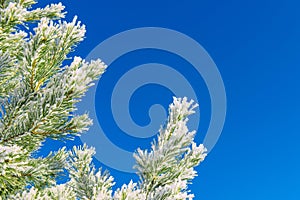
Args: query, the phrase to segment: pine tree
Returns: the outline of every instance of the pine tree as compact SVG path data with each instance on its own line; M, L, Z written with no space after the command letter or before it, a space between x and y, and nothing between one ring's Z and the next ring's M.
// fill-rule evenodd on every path
M66 15L63 4L52 4L43 8L32 9L35 0L0 0L0 137L0 199L87 199L91 200L102 199L129 200L192 199L193 197L187 186L198 173L193 169L206 157L206 151L202 144L197 146L194 141L195 132L189 132L187 126L188 116L193 113L197 105L185 98L175 98L169 109L169 115L166 125L160 129L157 140L153 141L151 149L147 150L138 149L134 155L136 162L135 167L140 178L140 183L131 182L112 192L114 181L112 176L100 169L96 169L92 162L92 157L95 153L95 148L85 145L68 150L63 148L44 157L38 157L33 155L42 145L46 138L61 140L71 139L86 131L92 123L87 114L75 115L76 105L94 81L103 74L107 66L100 60L86 62L79 57L69 58L69 54L84 37L86 28L74 17L73 21L69 23L60 20ZM56 184L56 178L61 176L68 176L70 180L63 184ZM71 60L69 65L64 64L64 60Z

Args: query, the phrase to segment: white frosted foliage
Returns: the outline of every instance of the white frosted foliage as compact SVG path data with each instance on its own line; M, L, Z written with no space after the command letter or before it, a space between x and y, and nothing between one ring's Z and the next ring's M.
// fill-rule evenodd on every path
M193 199L195 195L187 188L197 174L194 168L206 157L206 148L202 145L197 145L194 140L195 131L189 131L187 125L189 115L193 114L197 104L186 98L175 98L169 108L169 116L165 124L160 130L156 140L152 142L151 149L147 150L137 149L134 155L136 162L135 168L140 179L138 183L131 181L120 188L114 190L114 178L106 171L96 168L93 163L94 148L84 144L68 150L64 147L39 158L37 153L47 139L66 141L80 135L88 129L93 123L86 112L75 116L76 103L80 101L94 81L100 78L105 71L107 67L100 59L88 62L77 56L70 57L70 52L84 39L86 30L76 16L69 22L62 20L65 16L64 6L60 3L48 5L43 8L32 8L36 0L1 0L0 5L0 133L0 199L35 200L75 200L79 199L88 200L176 200ZM63 176L67 181L61 185L56 182Z

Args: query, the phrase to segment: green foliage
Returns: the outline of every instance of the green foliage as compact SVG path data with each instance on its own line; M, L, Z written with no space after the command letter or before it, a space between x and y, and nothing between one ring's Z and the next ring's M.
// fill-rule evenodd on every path
M59 139L71 139L87 130L92 123L87 114L75 115L76 105L87 91L106 69L106 65L99 60L88 63L78 57L68 58L68 54L84 39L85 27L78 22L76 17L69 23L59 20L65 16L64 7L59 3L36 9L30 7L37 2L31 0L0 0L0 173L0 199L73 199L84 199L88 200L105 199L123 200L192 199L193 195L188 190L187 185L196 175L194 168L206 157L205 148L201 145L197 146L194 142L195 132L189 132L186 123L195 106L192 101L188 102L186 98L181 99L174 98L174 102L170 105L168 123L161 129L157 140L153 141L151 151L138 149L134 156L137 162L136 168L140 179L140 183L131 182L113 192L112 188L114 184L113 179L108 173L95 168L92 162L92 157L95 153L95 149L87 146L75 147L70 152L63 148L44 157L33 157L34 152L41 147L46 138ZM70 180L64 184L57 185L56 178L68 175ZM63 65L66 59L71 59L71 65Z
M87 63L76 56L71 65L66 67L62 65L67 56L79 42L83 40L85 29L75 18L71 23L63 22L54 20L64 17L63 6L59 4L53 4L42 9L31 10L30 6L36 1L24 0L18 1L1 1L0 26L0 100L1 106L0 133L1 167L3 172L0 176L0 194L3 198L24 189L29 185L39 189L55 185L55 178L59 176L65 166L67 152L63 149L44 158L33 158L31 153L39 148L46 137L59 139L77 135L87 129L91 122L87 115L75 116L71 113L76 109L75 105L91 85L93 80L97 79L104 71L106 66L99 60ZM26 26L29 22L37 25L32 31Z

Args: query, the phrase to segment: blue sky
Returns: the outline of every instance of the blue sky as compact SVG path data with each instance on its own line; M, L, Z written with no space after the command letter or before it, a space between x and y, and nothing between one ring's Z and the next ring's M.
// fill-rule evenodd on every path
M144 1L105 1L88 0L84 1L62 1L68 11L67 20L71 19L75 14L88 27L85 41L80 44L76 50L76 54L85 57L97 45L109 37L123 31L134 28L151 26L169 28L183 33L193 38L203 46L214 60L222 76L227 94L227 115L225 125L221 136L217 144L204 162L197 168L199 175L194 181L190 188L197 195L195 199L216 200L242 200L279 199L296 200L300 199L300 161L298 160L300 151L299 105L300 95L299 89L300 61L299 57L300 49L300 2L296 1L261 0L245 1L234 0L228 1L213 0L209 1L198 0L182 1L160 0ZM150 104L159 102L165 106L169 103L172 95L168 90L156 85L150 85L142 88L134 94L133 102L130 106L133 118L139 124L147 123L148 118L143 115ZM101 95L108 95L111 88L109 81L113 81L114 73L121 73L116 69L118 65L133 66L137 63L141 64L152 59L173 66L184 62L164 52L148 51L135 52L119 59L103 78L107 81L107 87L97 93L97 98L102 99ZM118 145L126 149L133 149L131 142L138 146L146 146L150 140L138 141L123 135L114 129L115 124L103 116L107 128L116 134L107 136ZM201 117L200 132L207 130L210 111L209 98L205 84L201 83L200 91ZM131 175L108 168L119 184L130 181ZM44 153L51 149L55 149L52 144L58 148L61 144L48 141L43 149ZM68 146L81 143L79 139L72 142L67 142ZM38 4L45 5L54 1L46 0ZM201 143L201 132L195 139ZM102 104L102 109L110 105ZM96 165L100 167L100 163L95 161Z

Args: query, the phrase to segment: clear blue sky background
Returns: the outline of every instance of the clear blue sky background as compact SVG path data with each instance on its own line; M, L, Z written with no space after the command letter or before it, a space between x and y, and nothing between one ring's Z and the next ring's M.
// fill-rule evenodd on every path
M68 12L68 21L76 14L82 22L87 25L87 33L85 41L77 48L76 54L84 57L100 42L113 35L125 30L139 27L152 26L169 28L185 33L199 42L209 53L217 65L223 78L226 89L228 102L228 109L225 127L218 143L201 166L197 168L199 175L190 187L195 194L197 199L210 200L263 200L268 199L277 200L300 200L300 163L299 159L300 149L300 119L299 115L300 109L299 103L300 97L299 87L300 63L300 2L295 0L256 0L248 1L232 0L228 1L214 0L207 1L199 0L179 1L163 0L141 1L134 0L128 1L118 1L86 0L84 1L62 1ZM150 86L136 92L135 101L150 104L153 100L146 93L154 90L163 94L162 103L166 105L170 101L171 95L168 91L156 86ZM181 62L162 53L149 51L148 53L162 62L166 62L171 66ZM203 102L204 108L203 131L207 128L207 119L209 119L209 100L206 92L203 88ZM132 115L136 117L137 123L147 123L147 119L139 111L146 109L137 103L137 108L132 107ZM131 175L126 174L110 169L119 185L130 180ZM124 63L128 64L143 60L147 56L137 56L148 52L137 52L136 56L130 55L124 59ZM60 143L48 141L42 150L43 154L59 147ZM117 145L130 149L131 145L125 140L120 141L119 137L109 136ZM79 139L74 142L68 142L67 145L80 144ZM43 5L56 1L47 0L39 3ZM105 122L107 126L113 129L114 123ZM201 141L201 136L197 136L197 141ZM109 72L105 80L110 77Z

